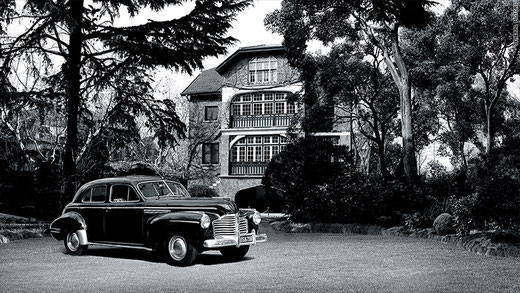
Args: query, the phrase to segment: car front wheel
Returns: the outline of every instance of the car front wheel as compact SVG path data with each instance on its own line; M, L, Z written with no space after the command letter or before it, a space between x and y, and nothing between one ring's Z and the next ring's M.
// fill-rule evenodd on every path
M87 249L89 245L80 245L79 235L78 235L77 231L71 231L69 232L68 232L64 240L64 242L65 248L67 253L73 255L80 255L84 253Z
M250 246L242 246L240 247L227 247L220 249L221 254L227 259L230 260L235 261L240 260L246 255L248 251Z
M184 236L178 235L173 235L165 240L165 250L166 260L170 265L181 266L187 266L191 265L194 261L197 255L197 250L194 246L190 244Z

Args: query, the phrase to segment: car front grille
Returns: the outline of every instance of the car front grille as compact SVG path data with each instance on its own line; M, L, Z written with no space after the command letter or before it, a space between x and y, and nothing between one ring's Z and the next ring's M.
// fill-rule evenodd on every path
M215 237L222 236L235 236L240 234L244 234L248 233L248 220L244 217L239 217L238 214L230 214L222 216L218 219L213 221L213 232Z

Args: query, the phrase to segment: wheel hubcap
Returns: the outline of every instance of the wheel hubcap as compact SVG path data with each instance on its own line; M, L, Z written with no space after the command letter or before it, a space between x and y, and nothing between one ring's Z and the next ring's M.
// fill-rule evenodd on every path
M67 239L67 244L68 248L72 251L77 251L79 247L79 238L77 234L78 233L72 232L68 234Z
M184 239L176 236L170 239L168 246L169 253L172 258L177 261L183 260L187 253L187 245Z

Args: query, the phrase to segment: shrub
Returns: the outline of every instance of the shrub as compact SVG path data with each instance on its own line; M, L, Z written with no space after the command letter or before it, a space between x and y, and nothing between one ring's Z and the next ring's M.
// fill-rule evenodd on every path
M188 188L189 194L193 197L218 197L219 195L217 191L216 190L205 185L197 184L199 185L193 185Z
M506 139L500 147L493 150L491 155L483 157L473 162L472 167L469 173L469 184L475 185L475 193L476 199L471 211L471 216L474 220L475 228L484 229L506 229L520 231L520 147L520 138L514 138L510 139Z
M445 235L454 232L453 223L453 217L451 214L447 213L442 213L437 217L433 223L433 228L438 235Z
M425 196L425 188L421 185L410 184L405 180L384 180L379 177L367 176L354 172L351 167L351 156L347 149L324 142L306 138L288 147L286 151L277 156L268 166L264 180L264 184L268 193L279 195L283 200L285 211L290 214L295 221L304 222L318 221L324 222L358 223L391 225L402 224L402 214L411 214L419 210L427 209L431 200ZM428 219L427 223L417 224L421 226L431 226L433 219Z
M455 226L457 234L461 235L468 234L470 230L476 227L474 217L474 211L478 201L478 195L474 193L469 195L458 198L452 197L452 204L450 208L454 217Z

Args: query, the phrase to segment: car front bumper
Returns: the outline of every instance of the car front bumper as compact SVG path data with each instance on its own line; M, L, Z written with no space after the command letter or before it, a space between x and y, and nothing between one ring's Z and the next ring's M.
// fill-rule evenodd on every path
M267 240L267 234L256 234L254 229L252 233L244 234L233 236L220 236L213 239L204 240L203 245L206 248L217 248L234 246L237 247L249 245L253 245L257 243L266 242Z

